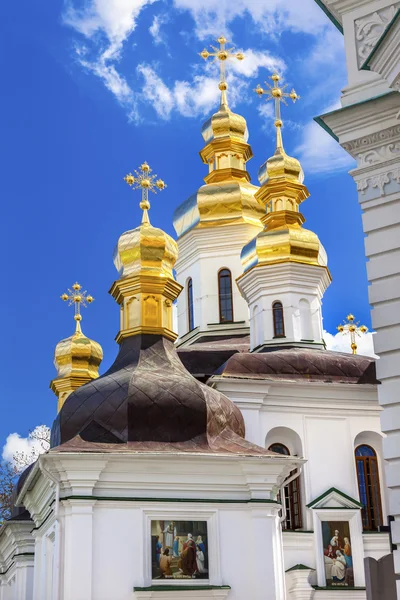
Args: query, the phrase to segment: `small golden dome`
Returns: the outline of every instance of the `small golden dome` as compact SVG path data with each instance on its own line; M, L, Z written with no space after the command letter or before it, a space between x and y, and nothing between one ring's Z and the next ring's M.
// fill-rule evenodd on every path
M141 274L142 275L168 277L173 278L173 268L178 256L178 246L174 239L161 229L152 226L147 218L138 227L122 234L119 239L114 254L114 263L122 278Z
M81 386L100 376L98 370L103 358L103 352L99 343L86 337L82 332L80 325L81 315L75 315L76 327L75 333L71 336L60 341L56 346L54 358L54 364L57 370L57 377L51 381L50 387L58 398L58 411L60 411L69 394Z
M86 337L82 332L78 320L77 323L77 330L73 335L60 341L56 346L54 358L54 364L58 372L57 380L69 376L88 378L90 380L99 377L98 369L103 358L103 351L99 343Z
M284 178L289 182L297 182L302 184L304 180L304 174L300 163L297 159L286 154L286 152L282 149L277 149L274 155L269 158L260 168L258 174L258 178L261 184L262 185L273 179Z
M221 102L221 104L218 111L211 116L203 125L201 133L206 143L222 137L229 136L240 139L241 140L247 142L248 136L247 124L244 117L231 111L231 110L226 102Z

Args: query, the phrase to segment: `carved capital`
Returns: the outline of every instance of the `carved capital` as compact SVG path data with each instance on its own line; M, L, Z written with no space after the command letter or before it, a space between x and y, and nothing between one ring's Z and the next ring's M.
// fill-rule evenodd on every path
M361 193L361 194L365 194L366 190L370 187L374 188L379 190L381 196L386 196L385 187L386 185L395 180L400 185L400 167L397 167L386 172L371 176L362 178L357 181L357 191Z
M396 11L400 4L400 2L396 2L389 6L376 11L356 20L354 24L358 66L360 68L371 52L387 26L395 15Z

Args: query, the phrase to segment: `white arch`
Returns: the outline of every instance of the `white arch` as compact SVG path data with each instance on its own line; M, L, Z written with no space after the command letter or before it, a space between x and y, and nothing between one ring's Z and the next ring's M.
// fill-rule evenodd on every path
M383 454L383 450L382 445L384 436L383 434L375 431L362 431L357 434L354 439L354 452L359 445L367 445L371 447L375 450L377 458L380 487L382 510L383 523L386 524L388 512L388 501ZM354 471L357 485L356 487L358 491L358 482L356 468L356 462L354 457Z
M287 427L281 426L272 429L267 433L265 441L265 447L268 448L275 443L281 443L285 445L289 450L291 455L295 455L303 458L303 446L302 441L298 433L292 429Z

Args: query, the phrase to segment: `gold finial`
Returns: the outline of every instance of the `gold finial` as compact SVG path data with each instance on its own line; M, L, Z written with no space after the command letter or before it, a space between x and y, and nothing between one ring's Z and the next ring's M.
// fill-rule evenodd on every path
M162 191L167 187L165 183L162 179L156 179L158 175L151 174L152 170L148 164L145 161L139 168L139 170L134 170L135 176L130 173L125 176L124 181L133 189L142 189L142 199L140 203L140 208L144 211L143 214L142 223L150 223L148 215L148 211L150 208L150 203L148 199L148 190L152 191L153 193L157 193L157 190Z
M76 332L81 332L80 323L82 317L80 310L81 306L86 307L94 301L94 298L90 295L88 295L86 290L81 292L82 286L77 282L72 285L72 289L68 289L68 293L61 294L61 299L66 302L68 302L69 306L74 305L75 309L74 319L76 322Z
M281 101L287 106L286 98L291 98L294 104L300 97L293 88L290 93L285 91L289 84L279 85L281 78L276 72L269 78L273 80L273 85L266 82L267 89L264 89L258 84L254 91L258 94L260 98L264 95L267 95L266 101L274 100L275 108L275 120L274 124L277 131L277 152L283 151L283 147L281 129L283 123L281 119Z
M359 320L357 323L353 314L348 314L345 321L336 328L341 333L346 334L350 334L351 348L353 354L357 354L357 349L356 336L361 337L361 334L365 334L368 330L368 329L365 325L359 326Z
M199 54L206 61L209 57L213 57L215 61L219 61L220 71L220 79L219 88L221 92L221 104L227 104L226 95L226 91L228 87L226 80L226 68L225 70L226 61L230 58L235 58L240 61L244 59L244 54L240 52L234 52L234 47L226 48L227 41L224 36L220 36L217 40L219 44L219 48L211 45L213 52L209 52L205 47Z

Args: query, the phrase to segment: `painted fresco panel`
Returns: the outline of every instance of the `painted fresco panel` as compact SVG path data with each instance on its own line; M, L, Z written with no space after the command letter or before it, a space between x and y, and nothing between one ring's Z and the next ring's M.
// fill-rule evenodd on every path
M326 583L327 586L338 587L350 587L354 586L353 564L349 524L347 521L334 522L328 521L321 522L322 529Z
M162 579L179 580L208 579L208 554L207 521L180 521L158 520L151 523L152 579L157 580Z

